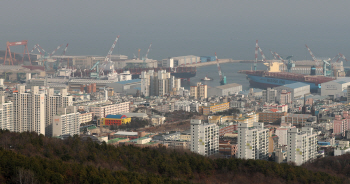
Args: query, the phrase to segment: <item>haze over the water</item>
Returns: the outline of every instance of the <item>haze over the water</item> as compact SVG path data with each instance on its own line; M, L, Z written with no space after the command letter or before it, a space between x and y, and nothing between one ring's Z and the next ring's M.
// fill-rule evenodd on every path
M297 1L258 0L238 1L225 0L221 1L205 0L192 1L184 0L165 1L161 0L124 1L108 0L99 1L91 0L50 1L42 0L32 1L2 1L0 8L0 50L6 50L6 41L12 41L29 40L29 50L38 43L46 50L51 52L59 45L69 43L67 55L106 55L116 36L121 35L114 52L116 54L124 54L130 57L137 54L137 49L141 48L141 56L144 56L150 43L152 43L152 48L148 58L157 59L191 54L196 55L213 55L216 51L219 58L254 59L255 40L259 39L259 44L268 58L272 58L269 48L283 56L294 55L296 59L312 59L303 44L307 44L317 57L333 57L339 52L350 58L350 36L349 12L350 1L339 1L319 0ZM13 51L19 52L23 47L11 47Z

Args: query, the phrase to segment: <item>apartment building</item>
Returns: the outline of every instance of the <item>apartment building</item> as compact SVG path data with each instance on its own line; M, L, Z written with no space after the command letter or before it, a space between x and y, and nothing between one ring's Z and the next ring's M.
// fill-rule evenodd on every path
M272 110L277 109L277 111L284 112L288 112L288 105L284 104L283 105L271 104L267 104L267 103L263 105L263 112L269 111Z
M249 127L247 123L238 123L238 142L237 140L238 150L236 156L237 158L246 159L262 159L266 160L268 157L269 134L269 130L264 128L264 123L256 122L253 125L253 127Z
M280 104L290 104L292 101L292 94L291 92L287 92L287 90L282 90L280 94L279 101Z
M79 129L80 125L79 122L79 117L80 113L76 111L76 107L72 106L70 106L66 108L62 108L62 107L57 109L57 115L54 115L53 117L52 136L68 135L72 136L80 134L79 133Z
M203 115L207 115L212 114L218 112L224 111L229 109L230 108L229 106L229 102L225 102L227 103L214 103L208 106L203 106L202 109L203 107L202 111L203 109Z
M94 116L100 117L101 118L105 117L110 114L119 114L128 113L130 110L130 102L120 102L122 103L113 104L99 105L91 106L90 108L90 112L92 112Z
M93 113L91 112L87 112L83 111L85 112L80 112L79 117L79 125L83 123L87 123L92 121L93 119Z
M269 122L274 123L272 122L277 122L281 121L281 119L282 117L287 115L287 112L263 112L259 113L259 122Z
M268 90L263 90L262 93L262 100L264 104L264 102L271 103L275 103L277 94L277 90L269 88L266 89Z
M281 121L281 125L285 126L286 125L291 124L293 127L293 125L298 126L311 126L314 122L315 124L317 119L316 116L312 116L311 114L287 114L286 116L282 116Z
M39 134L45 135L45 93L39 93L39 86L32 86L30 92L26 92L24 84L17 87L17 92L13 93L14 99L13 106L14 104L14 131L17 132L33 131Z
M236 124L227 125L223 125L219 126L219 136L221 137L228 133L232 133L237 130L238 125L235 123Z
M141 72L141 93L145 96L162 96L170 94L170 92L177 91L180 89L181 85L181 81L180 79L176 79L175 77L170 75L170 73L165 71L166 70L160 70L157 72L152 71L154 70L148 70L150 71L145 71Z
M190 149L191 151L202 155L207 156L215 154L219 152L219 129L217 125L216 124L212 124L201 122L201 120L193 119L191 119L191 144Z
M14 113L13 104L14 103L5 101L5 96L0 96L0 129L12 131L14 131L14 127L13 123L14 119Z
M348 112L349 111L343 111L342 115L335 115L335 119L333 121L333 134L337 135L341 135L341 136L345 137L346 133L350 126L350 118Z
M237 121L239 123L244 123L248 125L248 127L253 127L255 122L258 122L259 121L260 113L250 112L251 113L247 113L245 116L241 116L234 120Z
M46 119L45 132L47 136L52 136L52 130L53 116L57 114L57 112L58 108L62 108L70 106L74 105L73 104L73 97L68 95L67 90L68 89L61 89L59 94L55 94L53 88L50 88L46 90L46 100L45 104L46 110Z
M313 128L309 127L302 127L302 129L295 128L291 128L288 130L287 143L287 161L295 163L297 165L301 165L306 162L308 161L316 158L317 150L317 139L316 134L313 133Z
M200 82L199 83L198 81L197 86L191 86L190 89L190 96L193 97L195 98L193 99L206 98L207 98L207 85L205 85Z

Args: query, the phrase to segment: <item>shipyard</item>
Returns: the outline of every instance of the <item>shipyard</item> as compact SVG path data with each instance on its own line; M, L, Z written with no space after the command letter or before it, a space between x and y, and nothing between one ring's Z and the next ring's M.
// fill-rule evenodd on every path
M350 92L349 31L350 1L190 1L186 0L166 1L159 0L145 1L71 1L1 1L0 72L0 183L18 184L85 183L204 183L263 184L300 183L307 184L350 183Z

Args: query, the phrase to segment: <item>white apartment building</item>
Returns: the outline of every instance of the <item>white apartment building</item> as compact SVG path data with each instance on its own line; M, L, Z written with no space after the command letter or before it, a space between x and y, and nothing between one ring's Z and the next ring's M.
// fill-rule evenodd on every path
M5 96L0 96L0 129L12 131L14 131L13 118L14 118L13 103L11 102L6 102L5 100Z
M130 110L130 102L122 102L120 103L115 104L103 105L91 106L90 108L90 112L93 112L93 115L98 117L102 118L110 114L117 114L128 113Z
M160 70L157 72L152 71L154 70L148 70L150 71L145 71L141 72L141 93L145 96L163 96L170 93L172 91L177 91L180 89L181 85L181 80L176 78L169 73L164 70Z
M14 131L19 132L32 131L45 135L45 93L39 93L39 86L32 86L30 92L25 92L25 85L20 85L16 87L19 92L13 93L14 97Z
M253 122L253 127L249 127L247 123L238 123L238 149L236 153L236 157L238 158L245 159L262 159L267 160L268 156L269 134L268 129L264 129L264 123L257 122Z
M70 106L66 108L58 108L58 114L53 116L53 120L52 132L52 136L69 135L73 136L74 135L78 135L79 133L79 128L80 126L79 121L79 117L80 113L76 111L76 107L72 106Z
M277 94L277 90L269 88L266 89L268 90L264 90L262 91L262 95L263 99L262 97L263 102L271 103L275 103L276 98Z
M301 130L297 128L291 128L288 130L287 141L287 161L289 162L293 162L297 165L301 165L306 162L308 161L316 158L317 150L317 135L313 133L313 128L309 127L302 127L302 129Z
M55 94L53 88L50 88L46 90L46 120L45 131L47 136L52 136L52 130L53 116L57 114L57 112L58 108L72 106L73 104L73 98L72 96L68 96L67 89L62 89L60 90L60 94Z
M216 124L202 123L201 120L193 119L191 119L191 144L190 149L191 151L202 155L207 156L215 154L219 152L219 128Z

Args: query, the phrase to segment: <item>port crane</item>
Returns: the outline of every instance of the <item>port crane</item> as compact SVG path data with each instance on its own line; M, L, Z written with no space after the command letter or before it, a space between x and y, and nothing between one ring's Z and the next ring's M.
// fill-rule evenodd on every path
M29 54L27 45L28 41L27 40L23 40L19 42L7 42L6 45L7 47L6 48L4 61L3 65L5 65L7 60L7 53L9 53L9 60L8 64L11 65L9 64L13 65L13 60L15 59L15 55L13 59L12 57L10 47L13 46L23 45L25 47L23 53L22 60L22 64L24 60L24 57L27 53L28 57L28 58L31 64L31 62Z
M59 69L57 68L61 66L61 63L63 59L61 57L59 60L57 59L53 68L56 70ZM68 42L64 50L63 49L62 57L63 55L64 57L67 50L68 46ZM68 69L68 65L69 65L67 62L67 67Z
M219 64L219 60L218 60L216 52L215 51L215 56L217 63L218 71L220 78L220 85L225 85L226 83L226 76L224 76L222 72Z
M90 70L91 71L95 68L96 68L96 72L91 72L90 75L91 78L95 78L99 79L99 67L100 61L97 61Z
M152 42L149 46L149 47L145 56L143 59L143 67L146 68L146 61L148 58L148 54L151 48L152 44Z
M31 54L36 48L40 54L39 62L44 66L45 66L45 69L48 70L50 68L48 63L48 59L50 59L54 53L62 47L62 44L60 45L54 50L50 53L47 52L38 44L37 43L31 51ZM40 49L43 51L42 53L40 50Z
M114 66L111 60L111 56L117 42L120 36L121 35L118 35L115 40L107 54L104 61L103 67L104 69L102 70L104 70L108 69L109 66L109 71L110 70L114 70Z
M332 65L327 61L331 61L331 59L327 59L329 60L322 60L323 68L322 72L324 76L332 76ZM305 45L311 56L313 60L314 61L315 61L317 66L319 66L320 65L318 61L308 46L305 43Z
M254 66L254 70L255 72L257 68L258 52L259 51L262 57L262 59L264 63L268 63L264 54L262 50L259 46L258 44L258 40L256 40L255 53L255 59ZM271 66L271 62L270 65L268 66Z
M291 72L292 68L295 67L295 63L293 63L291 59L293 56L289 56L286 58L288 61L287 63L281 56L280 57L278 53L274 52L275 55L285 64L286 64L287 68L287 71L290 72Z

